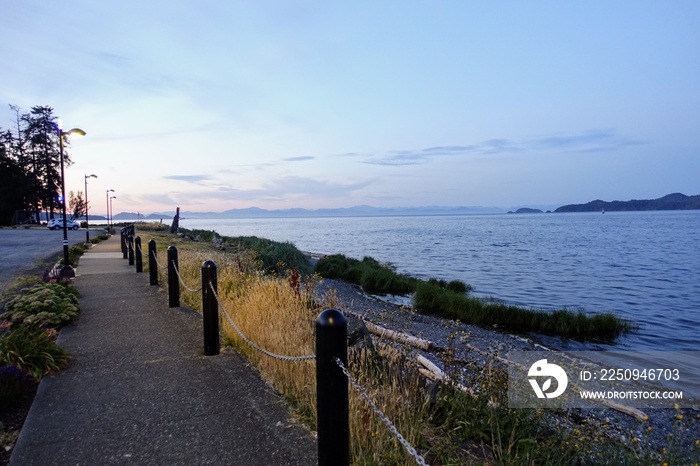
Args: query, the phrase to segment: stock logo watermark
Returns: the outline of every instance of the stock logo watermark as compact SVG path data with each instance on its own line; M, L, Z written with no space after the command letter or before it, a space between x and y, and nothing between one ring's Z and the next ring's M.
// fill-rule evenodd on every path
M508 399L510 408L600 408L601 404L618 403L638 408L672 408L676 405L691 408L700 408L700 351L665 352L657 351L634 352L602 351L561 352L551 351L512 351L506 356L509 361Z
M565 371L559 365L548 363L547 359L542 359L534 363L530 368L528 372L528 377L534 377L528 379L537 397L541 399L546 398L555 398L563 394L568 384L568 378ZM556 381L555 389L551 392L547 391L552 387L552 380ZM546 378L540 386L537 378Z

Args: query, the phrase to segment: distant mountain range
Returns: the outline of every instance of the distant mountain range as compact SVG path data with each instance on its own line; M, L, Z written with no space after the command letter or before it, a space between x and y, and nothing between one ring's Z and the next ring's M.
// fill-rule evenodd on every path
M640 211L663 210L693 210L700 209L700 195L687 196L681 193L672 193L657 199L649 200L609 201L596 200L583 204L576 204L566 205L558 208L553 212L591 212L612 211Z
M410 216L433 215L457 215L504 212L504 209L493 207L443 207L437 206L427 207L383 208L362 205L348 208L322 209L305 209L299 208L270 210L254 207L239 209L232 209L221 212L201 212L183 211L179 216L184 219L220 219L243 218L289 218L322 217L357 217L380 216ZM146 219L172 218L175 212L160 212L147 215ZM121 213L113 218L137 218L135 213Z
M348 208L324 209L305 209L299 208L270 210L254 207L239 209L232 209L221 212L203 212L183 211L180 215L182 219L224 219L247 218L293 218L326 217L415 216L484 214L491 213L541 213L545 208L549 213L554 206L518 207L514 212L500 207L444 207L438 206L385 208L362 205ZM583 212L618 211L675 210L685 210L700 209L700 195L689 196L679 193L674 193L655 200L608 201L596 200L583 204L574 204L562 206L552 211L556 212ZM176 212L157 212L147 215L135 212L122 212L113 216L114 221L142 219L147 220L171 220ZM91 215L91 220L103 220L104 217Z

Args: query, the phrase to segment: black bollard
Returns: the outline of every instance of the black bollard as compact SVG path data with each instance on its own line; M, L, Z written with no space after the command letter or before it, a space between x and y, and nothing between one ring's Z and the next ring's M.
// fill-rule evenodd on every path
M178 254L176 246L170 246L167 250L168 274L169 307L180 307L180 297L179 282L176 271L179 266L178 261Z
M143 266L142 247L140 235L134 238L135 244L134 248L135 258L136 273L143 273Z
M135 262L134 245L134 237L130 234L127 239L128 251L128 265L133 266L134 266Z
M347 320L341 312L335 309L327 309L320 314L316 322L316 359L318 455L319 466L348 466L350 461L349 450L350 433L349 425L348 379L335 360L339 359L347 368Z
M157 256L156 241L151 239L148 243L149 271L149 282L151 286L158 285L158 271Z
M126 228L122 228L120 231L121 244L121 248L123 256L123 260L128 258L128 251L127 240L128 234Z
M202 297L204 344L204 354L208 356L213 355L218 355L220 351L219 329L218 302L216 298L217 284L217 266L213 261L209 260L203 263L202 268Z

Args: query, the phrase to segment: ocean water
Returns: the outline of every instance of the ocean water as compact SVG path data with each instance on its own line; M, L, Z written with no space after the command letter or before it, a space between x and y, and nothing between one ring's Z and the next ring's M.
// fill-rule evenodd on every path
M340 253L360 259L369 256L392 264L400 272L423 278L458 279L473 285L475 295L492 297L508 303L535 309L580 309L588 313L612 312L639 325L639 330L620 338L612 345L566 341L538 336L543 341L561 349L578 350L592 349L697 351L700 331L700 211L664 211L548 214L510 214L409 217L218 219L183 219L180 225L185 228L214 230L225 236L250 235L291 242L304 251L328 254Z

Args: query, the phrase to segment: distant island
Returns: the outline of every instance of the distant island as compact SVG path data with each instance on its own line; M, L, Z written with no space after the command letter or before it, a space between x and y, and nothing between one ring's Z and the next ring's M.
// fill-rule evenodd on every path
M583 204L576 204L566 205L558 208L553 212L590 212L613 211L641 211L664 210L700 210L700 195L687 196L681 193L672 193L657 199L649 200L609 201L596 200Z
M510 214L512 213L521 214L526 213L524 214L539 213L544 213L542 210L533 208L520 208L515 211L516 212L511 211L507 212Z

